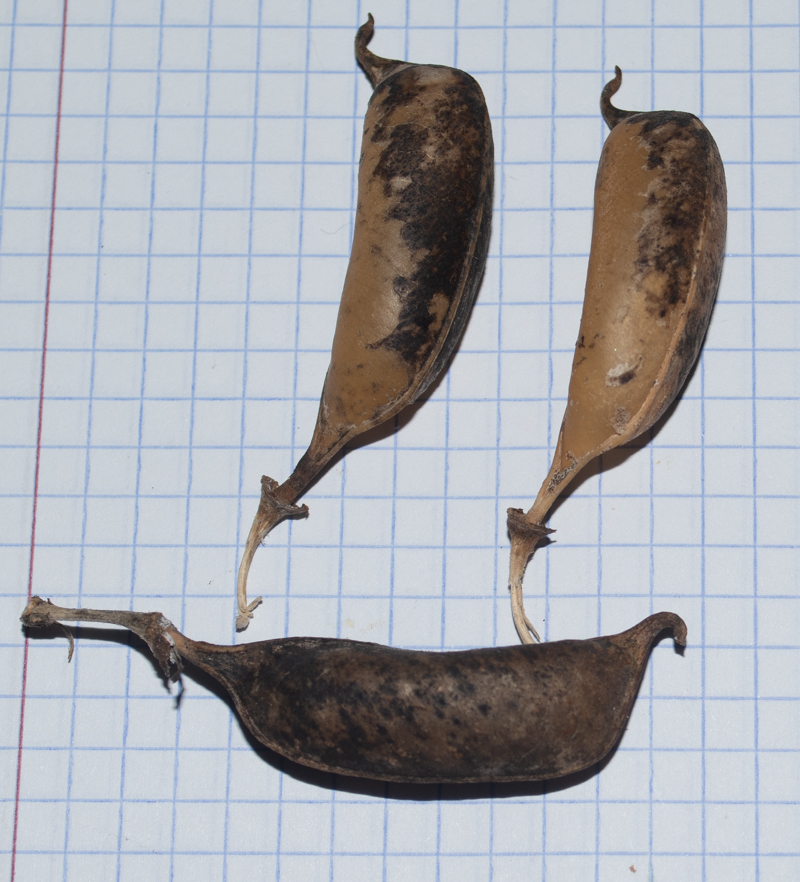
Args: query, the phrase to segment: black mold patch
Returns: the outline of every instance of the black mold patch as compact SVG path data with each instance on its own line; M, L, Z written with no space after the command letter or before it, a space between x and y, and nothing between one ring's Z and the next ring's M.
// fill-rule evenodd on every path
M634 379L639 371L643 362L643 358L640 354L634 363L621 364L618 367L608 371L605 382L606 386L611 387L617 387L626 385Z
M383 182L384 195L394 200L387 219L402 221L401 236L416 260L414 273L394 278L394 291L401 303L398 327L370 348L386 347L396 352L415 372L435 347L441 327L447 323L466 268L465 261L477 236L483 195L481 186L487 160L487 145L491 144L488 118L480 89L472 78L460 71L442 68L448 85L429 83L423 86L418 83L418 69L408 68L389 78L376 91L373 100L377 118L370 141L383 147L373 174ZM390 119L396 108L419 102L420 117L426 120L424 124L412 121L392 125ZM402 189L396 187L397 178L403 181Z
M409 104L429 87L425 84L420 84L418 80L418 67L412 67L386 79L380 84L371 97L370 103L379 102L394 109ZM444 66L441 70L448 70Z
M610 385L615 385L620 386L625 385L635 378L636 370L631 370L622 374L616 378L616 383Z
M690 289L696 261L698 245L707 214L710 183L709 173L712 145L711 135L692 114L664 111L638 115L628 120L626 124L640 126L639 137L647 148L647 169L658 172L648 191L644 225L637 239L638 255L635 265L635 277L645 291L647 309L655 318L669 322L672 312L684 303ZM647 284L652 275L652 285Z

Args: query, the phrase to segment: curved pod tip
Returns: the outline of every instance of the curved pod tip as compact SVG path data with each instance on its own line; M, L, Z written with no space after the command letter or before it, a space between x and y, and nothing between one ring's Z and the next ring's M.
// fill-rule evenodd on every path
M357 62L363 69L370 81L374 89L390 75L403 67L408 66L408 62L384 58L376 55L367 48L374 34L374 18L369 12L367 21L358 29L355 40L355 53Z
M244 724L260 742L288 759L326 772L408 783L463 783L543 780L561 777L591 767L605 757L624 733L655 638L670 627L677 643L685 643L686 627L678 615L662 611L621 634L584 640L566 640L539 645L495 647L455 652L418 652L356 641L321 638L289 638L225 647L188 639L159 613L63 609L34 597L21 617L30 628L83 619L128 627L147 641L168 676L177 676L182 658L207 672L227 689Z
M635 634L638 641L643 645L647 645L648 648L659 634L666 630L672 630L674 642L681 647L685 647L687 642L687 627L684 620L675 613L665 611L653 614L623 634Z
M612 129L618 124L628 118L636 114L636 111L628 111L616 108L611 103L611 99L617 92L621 86L622 82L622 72L619 66L615 66L615 77L605 85L601 93L600 104L601 113L609 128Z

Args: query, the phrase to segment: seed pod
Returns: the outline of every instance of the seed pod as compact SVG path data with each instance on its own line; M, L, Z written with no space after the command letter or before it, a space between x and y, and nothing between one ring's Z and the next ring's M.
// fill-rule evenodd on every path
M266 476L262 478L262 496L239 567L237 630L245 629L260 598L247 605L246 578L256 549L269 531L284 518L306 515L307 507L293 504L347 441L389 419L421 395L445 367L464 330L481 279L489 242L493 185L493 145L489 115L478 82L461 70L435 65L418 65L377 57L366 48L374 30L372 15L356 35L356 57L374 86L364 124L359 173L354 238L332 346L332 352L312 441L290 477L281 485Z
M288 759L323 771L389 781L421 783L462 783L542 780L567 775L598 763L617 743L629 717L654 639L665 629L671 629L677 643L685 646L686 626L682 619L669 611L653 615L621 634L590 639L452 652L409 651L356 641L319 638L288 638L227 647L189 640L160 614L63 609L34 597L21 617L25 626L42 627L58 622L83 620L123 625L144 638L168 676L180 673L182 657L219 681L230 694L242 721L259 741Z
M510 584L514 622L524 643L539 637L523 611L522 579L527 561L539 541L550 532L543 523L557 497L588 461L648 430L675 399L698 357L714 303L720 278L726 231L726 187L723 167L715 141L699 119L688 113L661 111L639 113L615 109L609 101L621 84L621 70L616 68L616 78L607 84L601 96L601 112L611 131L603 148L596 178L594 220L584 304L568 395L568 401L550 470L529 513L508 509L508 527L511 539Z

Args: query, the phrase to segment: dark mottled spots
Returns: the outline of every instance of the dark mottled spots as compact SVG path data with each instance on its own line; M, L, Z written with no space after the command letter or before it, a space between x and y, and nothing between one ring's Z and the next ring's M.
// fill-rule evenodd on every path
M402 222L401 237L414 256L415 270L410 276L398 275L394 280L394 291L401 303L399 321L393 332L370 347L386 347L398 353L413 372L425 361L436 344L442 326L447 324L454 298L468 269L464 262L479 233L480 211L486 189L480 185L485 176L487 157L491 160L491 136L484 102L476 81L461 71L442 69L451 85L431 84L425 87L418 84L419 71L411 67L387 79L375 92L371 103L378 117L370 140L382 151L373 173L383 184L384 196L393 200L387 217ZM392 124L393 115L399 106L409 106L419 105L419 120ZM395 187L396 179L403 179L403 187Z
M657 112L637 115L626 121L628 125L638 125L641 142L647 147L647 168L659 172L650 185L644 217L645 221L637 240L638 256L635 265L635 277L644 288L647 308L658 319L668 321L674 309L684 303L690 289L698 245L706 219L710 186L711 136L692 114L673 112Z
M648 169L663 168L670 159L664 154L673 149L677 141L692 142L695 136L697 119L692 114L673 111L655 111L637 115L627 120L628 124L640 125L639 136L648 143Z
M568 450L564 454L564 458L568 460L568 464L564 469L555 472L549 484L551 490L556 488L577 468L577 462L572 452Z
M367 740L367 734L363 728L356 724L351 724L348 729L348 735L351 741L355 743Z
M627 409L621 406L616 406L614 416L611 422L612 426L617 434L622 434L626 431L631 418Z
M477 706L479 711L484 717L489 715L491 710L491 706L486 703L482 703Z
M389 77L380 84L371 97L370 104L377 102L396 108L404 106L409 104L426 91L428 85L419 83L416 73L418 69L412 67Z

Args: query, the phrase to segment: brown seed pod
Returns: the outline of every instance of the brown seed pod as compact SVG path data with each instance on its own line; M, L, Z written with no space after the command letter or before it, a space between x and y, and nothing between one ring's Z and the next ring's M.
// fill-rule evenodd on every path
M671 629L677 644L685 645L686 625L678 615L664 611L615 636L453 652L410 651L356 641L319 638L288 638L227 647L189 640L159 613L120 612L59 608L34 596L21 618L25 626L42 627L65 621L90 621L123 625L144 638L167 674L177 677L183 658L210 674L227 689L245 726L266 746L292 760L323 771L382 780L415 783L461 783L544 780L577 772L599 762L617 743L627 723L654 640L664 629Z
M247 540L239 571L237 629L244 630L261 598L247 604L246 578L257 547L271 529L283 519L307 514L307 507L293 504L348 440L388 420L421 395L444 368L464 330L481 279L489 242L493 186L493 145L489 115L478 83L463 71L438 65L418 65L377 57L366 48L374 30L372 15L356 35L356 58L375 86L365 118L361 151L354 238L315 430L309 448L283 485L263 476L261 501Z
M714 303L720 278L726 231L726 187L723 167L715 141L700 120L691 114L674 111L636 112L617 110L609 101L621 84L622 72L616 67L616 77L602 90L601 111L611 130L603 148L596 179L593 229L584 304L565 411L551 468L530 511L508 509L508 527L511 539L510 584L514 622L524 643L539 637L522 608L522 582L525 566L537 543L550 532L543 523L557 497L588 461L650 429L676 397L698 357Z

